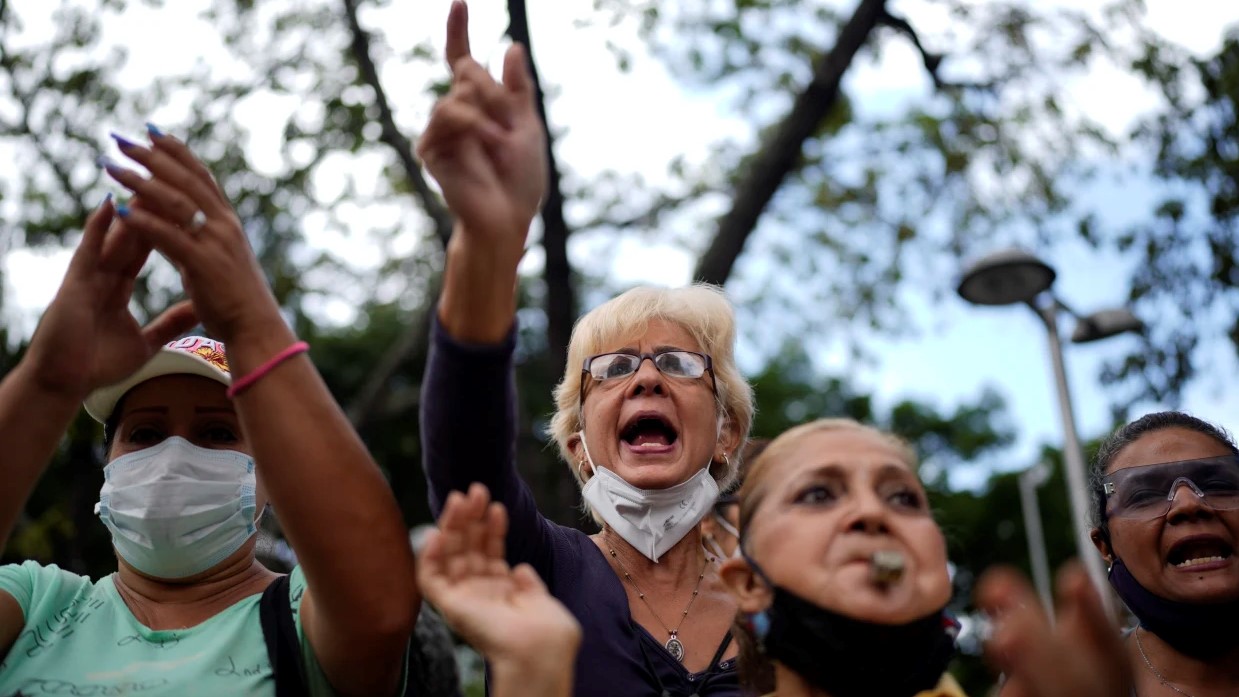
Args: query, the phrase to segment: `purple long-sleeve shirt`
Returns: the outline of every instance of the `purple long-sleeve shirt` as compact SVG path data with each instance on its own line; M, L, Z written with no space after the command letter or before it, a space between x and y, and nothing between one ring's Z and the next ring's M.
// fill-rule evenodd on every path
M421 435L432 510L438 516L450 491L465 491L472 482L482 482L509 511L509 530L506 541L509 564L530 563L554 595L569 609L582 626L583 640L576 664L574 694L578 697L631 697L660 696L660 683L672 697L740 697L734 658L702 673L690 673L643 628L632 620L624 587L594 542L583 532L548 521L538 510L531 492L516 470L516 392L513 361L515 330L500 345L471 345L454 341L435 320L424 380L421 411Z

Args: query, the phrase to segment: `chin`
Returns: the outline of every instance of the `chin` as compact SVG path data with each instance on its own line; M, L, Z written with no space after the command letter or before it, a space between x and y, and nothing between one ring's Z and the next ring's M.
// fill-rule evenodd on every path
M670 464L623 464L616 473L634 487L651 490L665 489L685 481L695 473L689 472L682 466Z

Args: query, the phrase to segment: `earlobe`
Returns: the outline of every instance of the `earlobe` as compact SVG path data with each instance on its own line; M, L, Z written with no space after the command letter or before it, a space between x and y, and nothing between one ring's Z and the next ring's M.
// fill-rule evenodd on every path
M772 590L752 569L744 558L731 558L722 563L719 570L720 579L737 600L738 609L747 613L756 613L768 608L772 601Z
M1112 564L1114 559L1114 555L1106 535L1105 536L1100 528L1095 527L1090 530L1089 536L1092 542L1108 565Z

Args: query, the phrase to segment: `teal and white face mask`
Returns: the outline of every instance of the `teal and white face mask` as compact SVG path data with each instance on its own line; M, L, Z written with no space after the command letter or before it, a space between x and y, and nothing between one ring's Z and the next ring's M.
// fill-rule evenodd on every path
M201 448L180 437L171 437L152 447L116 458L103 469L105 478L96 512L108 528L119 556L140 572L156 578L177 579L199 574L228 558L256 533L256 481L253 458L241 452Z

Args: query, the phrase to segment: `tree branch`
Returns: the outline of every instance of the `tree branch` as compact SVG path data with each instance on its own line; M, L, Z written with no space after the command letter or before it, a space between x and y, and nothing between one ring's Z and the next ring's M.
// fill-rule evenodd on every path
M433 222L436 235L445 246L453 228L453 217L425 178L421 164L416 157L412 143L400 130L395 122L394 115L379 77L377 67L371 55L370 34L361 27L357 13L358 0L342 0L351 37L350 51L358 69L361 81L373 90L379 111L378 119L381 126L381 140L394 150L407 177L420 203Z
M968 89L989 90L995 87L995 82L982 83L960 82L945 81L938 72L944 58L943 54L930 52L922 44L916 31L906 19L892 14L884 7L878 19L879 24L892 28L906 35L911 41L921 56L923 64L936 89L946 91Z
M842 28L833 49L821 57L815 66L812 80L797 97L790 112L777 126L734 189L731 209L719 220L716 233L710 245L700 257L693 276L697 280L720 285L726 282L747 239L754 229L762 213L789 174L797 169L804 143L811 138L837 101L842 77L884 13L885 0L862 0L853 15Z
M545 254L544 280L546 285L547 338L552 376L565 366L568 343L576 316L576 301L571 270L567 253L567 240L571 232L565 220L561 175L554 153L554 140L547 116L545 95L534 59L525 0L508 0L507 4L510 20L507 34L513 41L524 45L529 70L533 80L538 111L546 132L546 153L548 164L548 189L541 213L543 224L542 244Z

